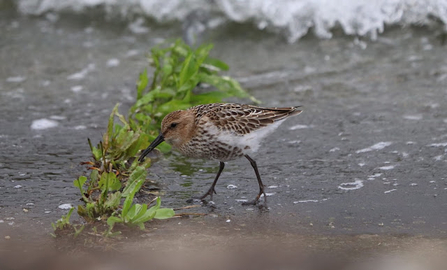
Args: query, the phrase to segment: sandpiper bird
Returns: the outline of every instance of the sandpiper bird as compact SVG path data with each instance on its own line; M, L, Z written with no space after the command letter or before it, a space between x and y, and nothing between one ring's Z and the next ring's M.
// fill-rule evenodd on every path
M140 156L139 161L143 161L145 156L149 153L158 145L164 141L169 143L187 157L213 159L220 161L220 168L210 188L200 199L202 200L208 196L212 199L213 193L216 193L214 189L220 175L225 166L224 162L244 156L248 159L255 172L259 186L259 192L255 200L244 204L256 204L263 193L266 201L266 196L256 162L248 155L256 152L259 148L261 139L274 130L288 117L303 112L298 107L266 108L247 105L229 103L225 104L215 103L195 106L188 109L171 112L162 119L161 132L158 136Z

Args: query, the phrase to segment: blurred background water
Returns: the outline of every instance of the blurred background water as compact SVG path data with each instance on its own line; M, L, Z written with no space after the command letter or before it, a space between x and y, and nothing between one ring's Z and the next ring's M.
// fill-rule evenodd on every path
M305 35L310 31L320 38L332 38L332 30L339 28L347 35L368 36L375 40L378 34L382 33L387 26L394 25L406 26L411 25L426 25L444 29L447 22L447 1L443 0L291 0L193 0L186 1L178 0L32 0L14 0L19 11L25 14L42 15L51 12L67 12L80 13L93 9L102 10L110 20L134 20L141 16L149 18L159 23L182 22L187 35L200 33L206 29L217 27L227 22L234 22L251 24L262 30L279 33L285 37L288 42L295 42ZM136 25L141 24L141 19L137 19Z

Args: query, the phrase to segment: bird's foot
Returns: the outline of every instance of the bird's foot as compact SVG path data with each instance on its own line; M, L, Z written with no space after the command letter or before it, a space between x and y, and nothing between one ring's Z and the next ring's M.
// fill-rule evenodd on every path
M209 196L210 197L210 201L212 201L213 197L213 194L217 194L213 186L205 193L205 194L198 198L203 201L204 201L205 198Z
M191 203L195 200L199 200L204 203L208 202L204 199L209 196L210 196L210 200L208 201L212 201L213 197L213 193L216 194L217 194L213 187L211 187L206 193L201 196L194 196L186 201L189 203Z
M267 197L263 189L262 189L258 195L257 195L255 199L251 201L243 202L242 205L257 205L259 202L259 200L262 194L264 197L264 204L266 207L267 203Z

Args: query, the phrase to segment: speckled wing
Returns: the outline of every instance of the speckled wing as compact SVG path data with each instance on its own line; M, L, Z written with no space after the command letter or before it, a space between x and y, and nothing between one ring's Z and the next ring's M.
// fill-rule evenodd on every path
M283 120L289 116L295 115L301 112L297 107L271 108L266 108L248 105L230 103L226 104L213 103L213 104L200 105L193 108L195 111L196 117L196 121L199 121L203 116L207 116L216 126L219 130L226 131L239 135L244 135L279 121Z

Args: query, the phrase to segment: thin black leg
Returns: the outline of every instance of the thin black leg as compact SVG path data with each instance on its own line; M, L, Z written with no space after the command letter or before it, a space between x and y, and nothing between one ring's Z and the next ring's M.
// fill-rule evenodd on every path
M264 199L265 203L267 201L265 192L264 191L264 185L262 182L257 166L256 161L247 155L244 156L249 160L249 161L255 172L259 186L260 191L254 201L244 203L244 205L256 204L258 201L261 195L264 194Z
M212 200L213 194L213 193L217 194L214 189L217 182L219 178L221 173L223 170L225 166L225 164L224 162L220 162L220 167L218 172L210 188L204 195L199 198L201 199L202 201L205 197L210 196L210 200Z

